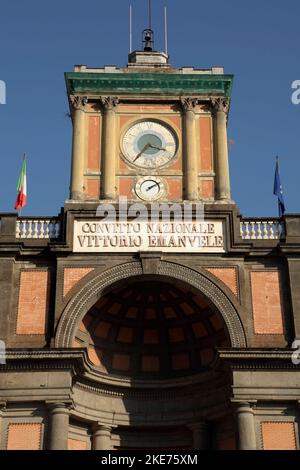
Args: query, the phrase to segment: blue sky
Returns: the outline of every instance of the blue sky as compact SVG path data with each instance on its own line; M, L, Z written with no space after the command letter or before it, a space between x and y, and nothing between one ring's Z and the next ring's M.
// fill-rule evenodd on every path
M299 157L299 143L300 107L291 103L291 82L300 79L298 44L299 34L300 2L296 0L253 0L249 2L238 0L212 0L208 2L197 0L153 0L153 25L156 35L156 49L163 48L163 6L167 4L169 12L169 52L173 66L193 66L200 68L223 65L226 73L233 73L235 77L229 126L231 182L233 197L244 216L277 216L276 198L272 194L276 154L280 155L280 173L288 212L300 212L299 185L300 162ZM90 66L115 65L126 66L128 51L128 12L129 0L53 0L49 2L38 0L0 0L0 80L5 81L7 88L7 104L0 106L0 155L1 161L0 184L0 212L12 212L16 195L16 184L23 152L28 154L28 175L29 197L28 204L23 211L23 215L56 215L68 196L71 144L71 122L65 115L68 111L63 72L73 70L74 64L86 64ZM134 48L140 49L140 32L146 25L146 0L132 0L134 17Z

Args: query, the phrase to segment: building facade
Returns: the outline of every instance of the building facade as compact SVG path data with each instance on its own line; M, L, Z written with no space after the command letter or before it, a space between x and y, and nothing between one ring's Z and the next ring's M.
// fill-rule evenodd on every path
M127 68L76 66L74 71L65 75L73 127L70 195L58 217L19 217L15 214L0 214L0 337L7 351L0 367L0 411L1 449L142 449L146 450L239 449L299 449L299 429L300 371L292 344L300 338L300 215L287 215L282 219L243 219L230 194L227 127L233 76L224 74L223 67L204 70L170 67L167 54L152 51L151 47L130 54Z

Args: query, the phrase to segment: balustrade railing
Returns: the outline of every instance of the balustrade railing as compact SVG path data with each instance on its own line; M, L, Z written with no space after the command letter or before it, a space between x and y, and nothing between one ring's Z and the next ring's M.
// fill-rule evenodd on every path
M60 237L61 227L61 223L60 218L56 217L48 218L22 217L17 219L16 224L16 239L57 239ZM278 240L284 238L285 234L283 221L275 218L249 218L240 220L240 233L243 240Z
M242 219L240 223L240 229L241 237L246 240L278 240L284 237L284 223L280 219L272 218L252 218L250 219Z
M18 218L16 222L16 238L21 239L58 239L60 235L60 219L56 217L52 218L33 218L28 217L26 218Z

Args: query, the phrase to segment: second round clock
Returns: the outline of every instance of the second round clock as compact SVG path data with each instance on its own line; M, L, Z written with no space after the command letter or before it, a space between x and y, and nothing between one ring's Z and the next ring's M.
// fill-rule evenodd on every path
M152 176L140 178L137 182L135 186L135 191L138 197L146 201L154 201L159 199L163 197L166 193L166 188L164 183L162 179Z

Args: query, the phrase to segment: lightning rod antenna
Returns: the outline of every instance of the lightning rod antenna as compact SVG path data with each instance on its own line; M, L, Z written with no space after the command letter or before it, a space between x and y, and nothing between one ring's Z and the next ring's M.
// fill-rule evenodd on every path
M148 0L148 4L149 20L149 30L153 29L152 28L152 7L151 0Z
M165 53L168 54L168 30L167 13L167 6L165 6L164 9L164 13L165 29Z
M132 6L130 3L129 10L129 45L130 53L132 53Z

